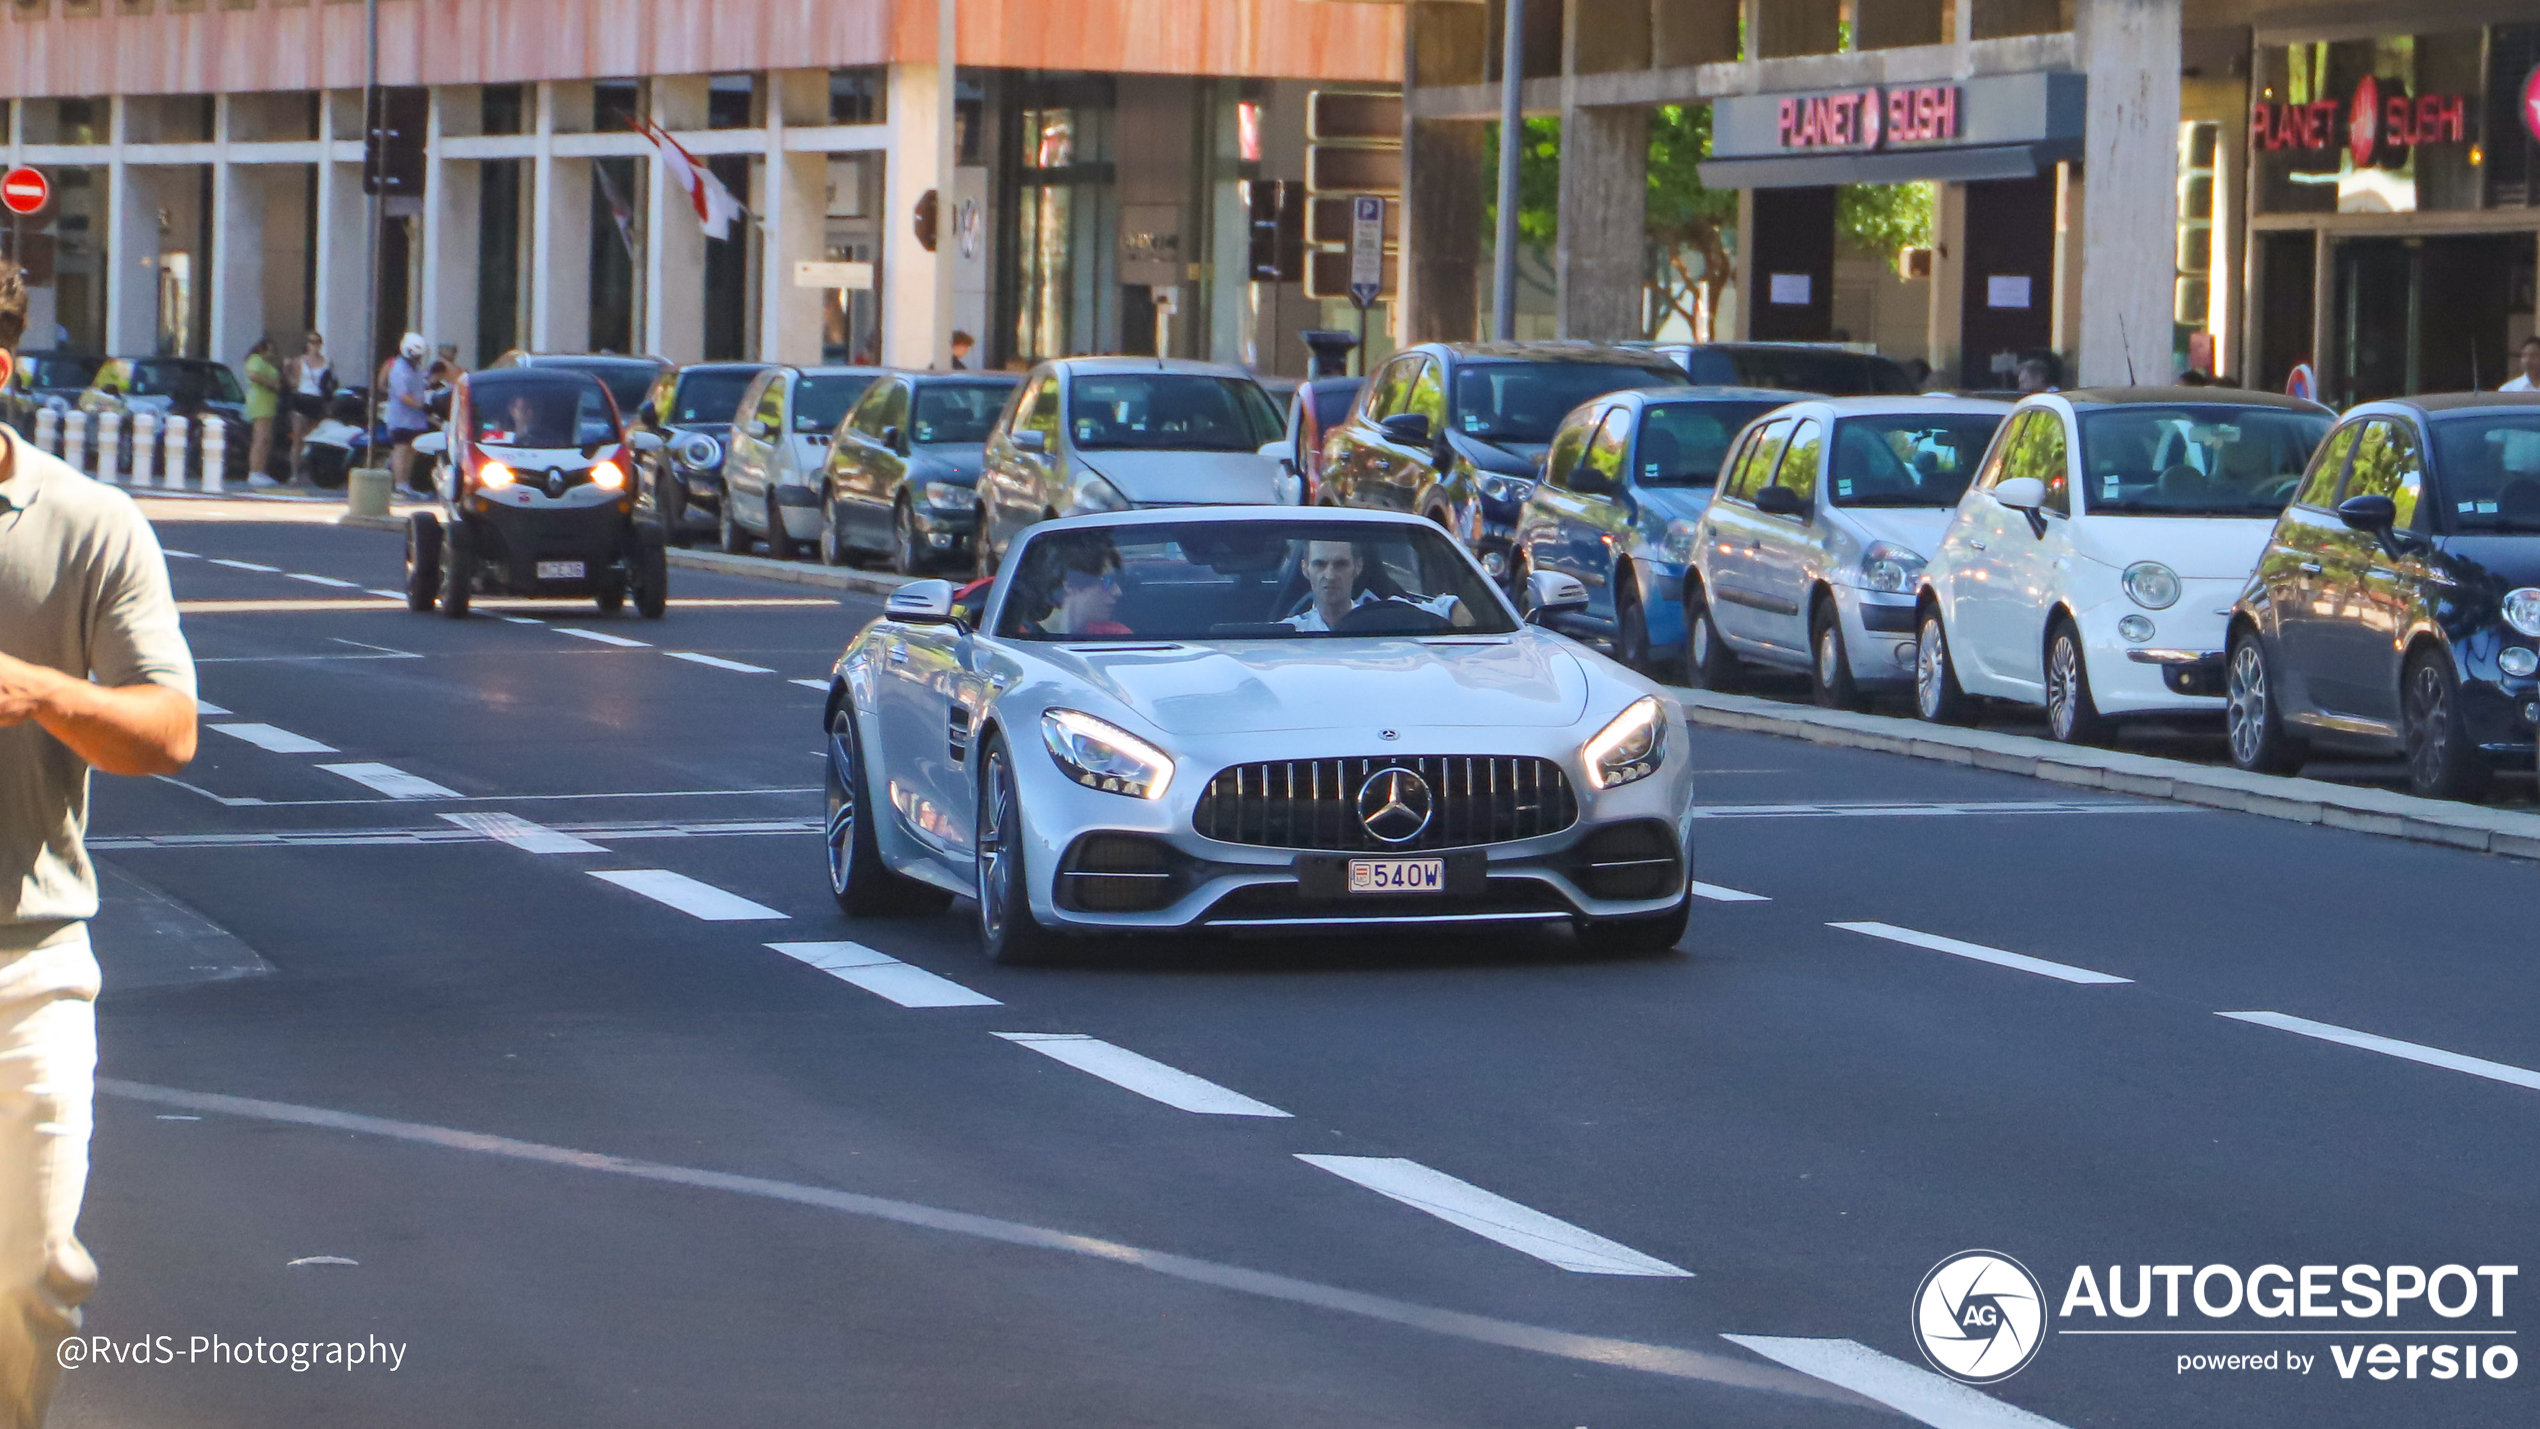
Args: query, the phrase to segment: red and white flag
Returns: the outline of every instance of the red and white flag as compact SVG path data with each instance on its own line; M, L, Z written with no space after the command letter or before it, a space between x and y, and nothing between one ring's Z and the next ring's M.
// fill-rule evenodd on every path
M634 128L654 145L671 181L686 194L705 235L716 240L729 239L732 219L747 216L745 207L707 166L699 161L665 131L640 116L633 119Z

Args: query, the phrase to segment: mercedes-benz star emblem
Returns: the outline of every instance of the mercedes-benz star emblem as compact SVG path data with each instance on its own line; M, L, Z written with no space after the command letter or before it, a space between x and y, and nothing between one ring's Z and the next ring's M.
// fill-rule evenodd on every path
M1423 778L1411 769L1396 767L1379 770L1366 780L1357 795L1356 812L1367 833L1386 844L1404 844L1418 837L1430 823L1434 811L1432 791Z

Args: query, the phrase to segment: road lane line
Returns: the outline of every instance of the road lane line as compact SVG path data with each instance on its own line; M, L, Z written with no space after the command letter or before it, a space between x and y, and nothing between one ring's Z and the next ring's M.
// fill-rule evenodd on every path
M392 600L404 600L407 596L407 592L400 590L393 590L382 588L370 588L365 590L365 594Z
M667 655L671 658L709 667L740 673L774 673L772 669L696 652L666 651Z
M817 691L826 692L830 687L830 681L801 678L796 678L788 681L788 683Z
M283 753L338 753L334 747L265 723L241 722L213 724L211 728L272 752Z
M1298 1159L1493 1241L1569 1271L1585 1274L1690 1278L1693 1273L1408 1159L1299 1154Z
M1002 1006L998 1000L854 942L781 942L765 946L906 1008Z
M239 570L261 573L280 573L280 568L275 566L226 558L212 558L209 563Z
M316 766L321 769L360 783L394 799L436 799L461 797L456 791L383 763L369 762L350 762Z
M2021 954L1924 933L1881 922L1835 922L1832 927L2078 984L2099 985L2131 983L2130 979Z
M1690 886L1691 892L1696 896L1710 901L1735 903L1772 901L1770 898L1695 880Z
M994 1034L1143 1096L1187 1112L1212 1115L1288 1118L1287 1112L1110 1043L1079 1034L1018 1033L999 1032Z
M316 574L295 572L286 574L286 578L307 583L339 589L360 589L357 582Z
M672 871L661 869L634 869L626 870L591 870L591 875L705 921L786 920L790 915Z
M610 851L602 845L552 829L512 814L500 812L457 812L441 814L441 818L461 827L528 852L543 854L586 853L604 853Z
M2540 1091L2540 1072L2418 1044L2367 1033L2271 1011L2218 1012L2224 1018L2286 1031L2309 1037Z
M144 834L91 837L87 846L100 851L281 847L297 848L453 845L496 839L496 834L481 831L453 815L441 815L456 826L349 829L294 829L207 833ZM544 828L562 838L622 840L765 836L796 837L823 828L820 817L741 820L594 822ZM382 800L325 801L370 805ZM553 852L579 852L559 846Z
M162 547L162 554L167 557L185 559L200 559L199 553Z
M2073 814L2196 813L2213 811L2194 806L2142 801L2091 800L2002 800L1921 803L1723 804L1697 806L1693 816L1699 819L1835 817L1899 817Z
M545 625L545 621L536 618L523 616L501 616L500 618L510 623L529 625Z
M231 715L233 711L203 699L198 695L196 702L198 716L208 716L223 717Z
M1044 1251L1478 1344L1544 1355L1579 1364L1786 1395L1813 1401L1869 1408L1873 1402L1819 1380L1738 1356L1581 1333L1422 1305L1264 1271L1164 1252L1074 1232L829 1188L662 1163L350 1112L100 1078L94 1083L100 1095L151 1105L350 1133L550 1167L746 1196L1004 1245Z
M1779 1363L1872 1399L1936 1429L2063 1429L2053 1421L1984 1394L1958 1382L1891 1357L1848 1339L1789 1338L1725 1334L1723 1338Z
M555 626L556 631L562 634L617 647L636 648L649 648L648 643L608 633L567 626Z

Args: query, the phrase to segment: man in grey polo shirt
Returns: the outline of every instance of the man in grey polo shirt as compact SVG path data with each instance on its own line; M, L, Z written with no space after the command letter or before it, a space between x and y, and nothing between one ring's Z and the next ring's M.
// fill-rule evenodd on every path
M171 772L189 762L195 747L194 673L155 536L127 495L87 478L0 428L0 1429L40 1426L56 1379L55 1347L80 1325L78 1307L95 1283L97 1269L73 1233L86 1177L95 1048L93 1008L99 976L84 927L98 907L94 873L84 848L90 769L135 776ZM0 385L8 382L28 311L18 267L0 260Z

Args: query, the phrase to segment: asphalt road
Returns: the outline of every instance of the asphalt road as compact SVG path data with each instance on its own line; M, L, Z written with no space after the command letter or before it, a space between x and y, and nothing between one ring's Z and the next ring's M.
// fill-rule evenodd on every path
M494 605L463 623L350 604L397 581L397 538L329 527L221 522L162 526L213 715L183 781L102 781L94 835L110 877L95 1173L81 1230L104 1269L90 1332L175 1362L84 1364L66 1376L62 1426L854 1424L928 1426L1817 1426L1947 1424L2523 1425L2540 1367L2474 1380L2339 1374L2333 1359L2374 1343L2515 1347L2540 1265L2467 1315L2356 1319L2059 1315L2056 1332L2016 1377L1952 1395L1925 1366L1909 1312L1926 1271L1970 1247L2017 1256L2059 1309L2075 1266L2150 1265L2519 1265L2533 1238L2540 973L2529 956L2540 869L2482 856L1760 736L1697 730L1703 901L1681 948L1653 960L1587 960L1562 935L1099 947L1060 967L994 968L974 949L964 903L942 917L850 922L834 911L820 869L817 683L876 601L680 571L666 621ZM395 1369L213 1364L193 1337L400 1345ZM2313 1367L2179 1372L2180 1355L2273 1352Z

